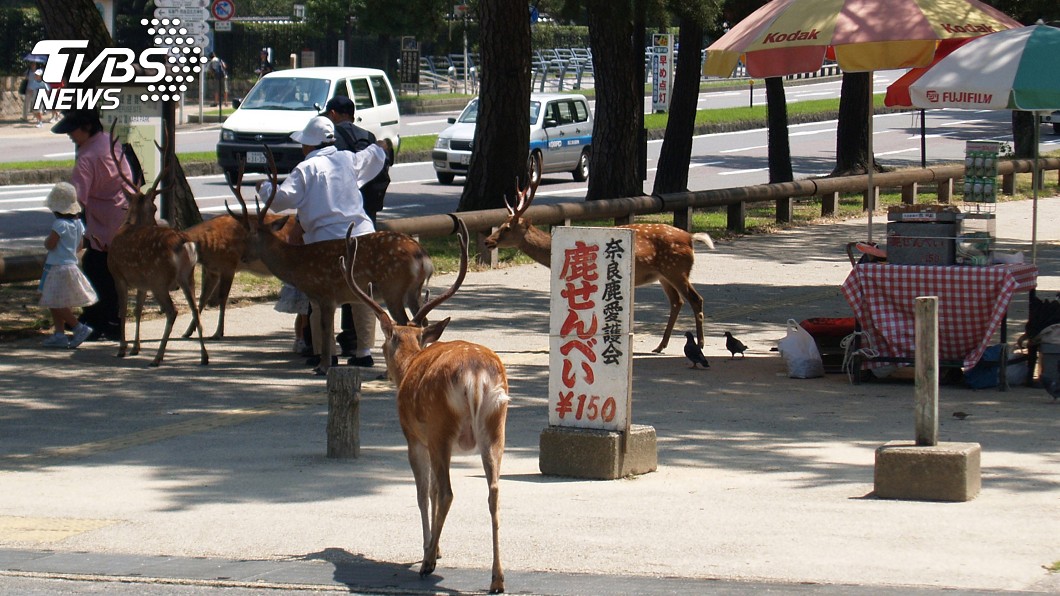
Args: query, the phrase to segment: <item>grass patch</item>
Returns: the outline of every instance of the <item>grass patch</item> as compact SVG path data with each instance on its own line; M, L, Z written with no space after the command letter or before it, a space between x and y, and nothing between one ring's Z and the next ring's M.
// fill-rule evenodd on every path
M1043 565L1043 569L1044 568L1051 573L1060 573L1060 561L1056 561L1049 565Z
M430 151L434 146L438 136L439 135L429 134L427 135L422 135L406 136L401 139L400 151Z

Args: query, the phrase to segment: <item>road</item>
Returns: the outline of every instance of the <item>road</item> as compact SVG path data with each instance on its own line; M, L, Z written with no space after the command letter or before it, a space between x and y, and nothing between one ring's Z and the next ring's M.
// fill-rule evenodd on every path
M754 130L697 136L694 140L689 176L689 188L699 190L745 186L768 182L766 130ZM934 110L927 115L927 163L962 161L965 142L969 140L1007 140L1011 139L1009 111ZM396 164L391 171L393 181L387 196L387 207L380 217L391 218L446 213L456 210L461 190L460 177L454 185L439 185L429 162ZM41 205L50 185L0 187L0 251L37 249L51 224L51 217ZM920 164L920 141L918 116L914 113L878 114L874 119L874 153L879 162L892 167L914 167ZM795 179L827 174L835 164L836 120L791 126L789 131ZM201 211L206 215L224 213L226 200L232 202L232 194L221 175L189 178ZM554 174L545 177L536 199L537 203L562 202L583 199L586 189L586 183L574 183L568 175ZM648 179L643 186L647 193L652 189L661 141L652 141L648 149ZM1046 152L1060 147L1060 138L1043 129L1041 151ZM437 126L437 114L408 119L405 126ZM791 95L820 93L815 84L791 89ZM211 131L189 132L183 138L216 133ZM731 100L730 94L720 94L719 102ZM250 185L243 187L248 200L252 192ZM249 175L248 182L261 178Z

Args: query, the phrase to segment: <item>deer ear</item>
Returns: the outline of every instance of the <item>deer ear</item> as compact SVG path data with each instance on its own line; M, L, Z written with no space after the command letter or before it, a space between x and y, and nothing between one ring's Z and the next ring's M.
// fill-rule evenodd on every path
M425 347L439 340L443 332L452 318L448 317L443 320L427 325L420 334L420 341L421 347Z
M269 224L270 229L274 232L279 232L283 229L291 215L285 215L275 220Z

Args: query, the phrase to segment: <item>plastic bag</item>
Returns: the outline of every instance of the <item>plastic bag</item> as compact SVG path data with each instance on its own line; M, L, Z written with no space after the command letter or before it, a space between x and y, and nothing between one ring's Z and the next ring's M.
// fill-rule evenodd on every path
M789 377L794 378L812 378L824 376L824 368L822 359L813 337L793 319L789 319L787 323L787 335L778 342L778 348L787 365Z

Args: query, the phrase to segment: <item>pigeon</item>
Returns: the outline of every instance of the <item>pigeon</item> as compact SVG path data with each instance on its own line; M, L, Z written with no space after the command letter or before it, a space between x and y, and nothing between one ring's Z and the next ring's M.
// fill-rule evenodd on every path
M691 332L686 332L685 335L687 339L686 343L684 347L684 352L686 356L692 363L691 368L696 368L700 363L705 368L709 368L709 362L697 344L694 334Z
M731 359L735 359L735 354L739 353L741 357L745 357L744 352L748 349L745 344L733 336L730 332L726 331L724 334L726 338L726 348L731 354Z
M1058 361L1056 375L1051 377L1045 384L1045 387L1050 396L1055 400L1060 399L1060 361ZM686 352L687 354L687 347Z
M954 418L958 419L959 420L963 420L970 416L968 413L961 411L954 411L952 414Z

